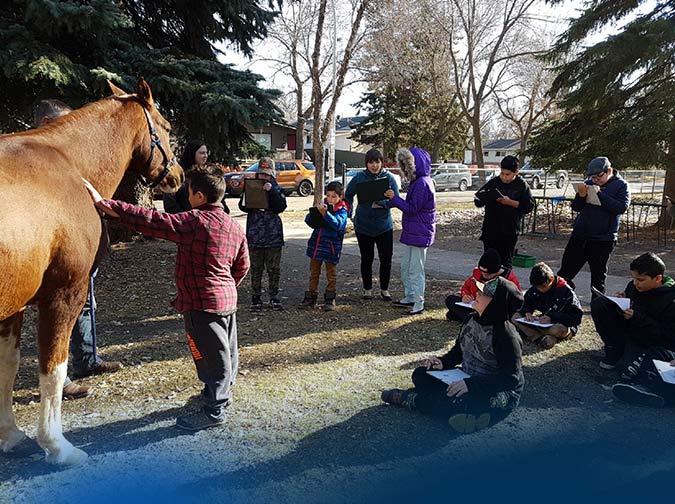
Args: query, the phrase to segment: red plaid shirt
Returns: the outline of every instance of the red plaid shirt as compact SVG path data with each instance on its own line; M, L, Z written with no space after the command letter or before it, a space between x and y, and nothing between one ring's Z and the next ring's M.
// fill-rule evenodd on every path
M175 278L177 289L177 297L172 303L176 310L180 312L195 310L223 314L234 312L237 306L237 287L247 274L250 264L245 234L240 225L226 213L221 203L207 204L190 211L172 214L147 209L116 200L104 200L104 204L120 215L119 222L146 235L173 241L178 245L176 260Z

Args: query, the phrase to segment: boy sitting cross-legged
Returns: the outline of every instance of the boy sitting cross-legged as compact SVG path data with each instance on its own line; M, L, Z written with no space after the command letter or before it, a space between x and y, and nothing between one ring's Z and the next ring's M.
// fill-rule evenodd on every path
M523 307L511 318L515 325L530 341L535 341L545 348L551 348L560 340L570 339L576 334L582 318L583 312L579 301L576 295L563 278L555 276L549 266L541 261L532 268L530 276L531 287L525 293ZM521 317L544 324L553 324L550 328L536 327L515 321Z
M322 265L325 265L327 284L325 292L323 310L328 312L335 309L337 274L337 267L340 257L349 210L349 204L343 199L343 185L338 182L330 182L326 189L326 197L323 203L316 206L322 217L321 223L316 225L308 242L306 254L310 259L310 272L309 287L300 306L302 308L312 308L316 305L318 294L318 288ZM311 228L315 225L309 213L304 220Z

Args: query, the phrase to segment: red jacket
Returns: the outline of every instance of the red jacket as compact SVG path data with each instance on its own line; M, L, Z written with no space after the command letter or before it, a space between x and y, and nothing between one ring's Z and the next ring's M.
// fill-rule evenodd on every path
M462 297L467 295L474 299L477 297L477 288L475 284L474 279L477 281L482 281L482 273L477 266L473 271L471 276L465 281L461 289L460 294ZM523 290L522 289L513 271L509 269L504 269L503 274L499 275L514 283L519 290Z

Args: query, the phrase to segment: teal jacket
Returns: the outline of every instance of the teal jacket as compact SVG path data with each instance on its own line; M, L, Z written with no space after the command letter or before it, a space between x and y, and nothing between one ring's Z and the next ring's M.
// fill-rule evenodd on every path
M354 220L354 227L356 232L369 236L374 237L393 229L390 201L385 199L377 203L384 208L372 208L371 204L357 204ZM348 202L351 208L354 208L354 198L356 194L356 187L360 182L370 181L385 177L389 179L390 186L397 196L399 195L399 189L395 179L384 167L379 173L375 175L371 173L366 169L354 176L347 186L344 199Z

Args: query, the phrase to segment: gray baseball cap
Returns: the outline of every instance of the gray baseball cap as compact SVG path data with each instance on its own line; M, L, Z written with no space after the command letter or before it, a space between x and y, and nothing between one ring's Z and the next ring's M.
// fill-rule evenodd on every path
M598 174L606 171L611 167L611 163L607 157L597 157L590 161L586 169L586 176L590 176Z

